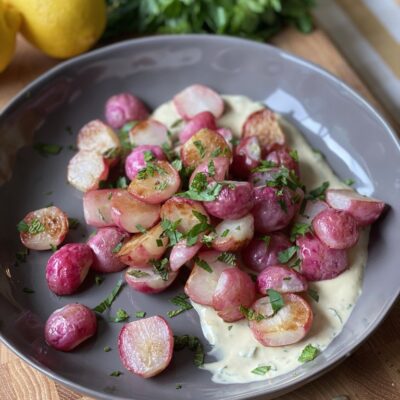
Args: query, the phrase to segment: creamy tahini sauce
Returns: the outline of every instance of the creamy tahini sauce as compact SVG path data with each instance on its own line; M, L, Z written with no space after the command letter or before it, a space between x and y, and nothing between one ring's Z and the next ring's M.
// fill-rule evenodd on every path
M349 251L349 269L334 279L312 283L310 287L319 293L319 302L310 301L314 314L313 326L306 338L299 343L282 347L265 347L255 340L245 320L232 323L227 323L217 316L216 312L210 307L192 303L199 316L203 333L213 347L209 355L218 360L205 364L203 368L211 372L213 381L220 383L242 383L269 379L296 369L300 365L298 358L305 346L309 343L323 351L340 332L351 313L355 303L361 292L363 270L367 260L368 230L364 230L357 245ZM287 136L288 144L299 151L301 178L309 190L316 187L329 180L331 188L348 188L334 174L321 155L313 151L301 134L286 121L281 118L280 122ZM240 136L242 126L248 115L261 108L261 104L242 96L223 96L226 104L226 111L219 121L219 126L230 128L236 136ZM153 118L170 126L180 119L171 101L162 105L154 111ZM263 376L252 373L253 368L270 364L271 370ZM174 133L179 132L179 126L170 129Z

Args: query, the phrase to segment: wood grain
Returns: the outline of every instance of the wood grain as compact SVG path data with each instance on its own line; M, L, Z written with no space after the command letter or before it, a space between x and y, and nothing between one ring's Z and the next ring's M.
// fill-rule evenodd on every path
M397 302L387 318L368 341L361 345L359 349L342 364L315 381L290 394L283 396L279 400L333 400L342 396L351 400L400 400L400 302ZM0 344L0 400L91 400L49 379L29 366ZM293 30L289 29L275 37L272 42L276 45L322 66L345 81L377 107L381 108L367 88L341 56L324 33L318 30L307 36L302 35ZM15 94L36 77L58 63L38 52L23 40L19 39L16 57L8 70L0 76L0 109L4 106Z

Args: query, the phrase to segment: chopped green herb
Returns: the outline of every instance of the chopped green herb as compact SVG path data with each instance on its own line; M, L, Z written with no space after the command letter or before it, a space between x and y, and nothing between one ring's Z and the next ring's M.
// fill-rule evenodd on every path
M110 373L110 376L114 377L118 377L123 374L121 371L114 371Z
M199 212L195 210L191 211L195 217L199 220L199 223L195 225L186 233L185 237L187 246L192 246L197 243L199 235L202 233L206 232L213 228L208 222L208 217Z
M251 172L266 172L273 168L277 167L277 164L271 161L267 160L261 160L260 165L252 170Z
M310 344L308 344L302 351L301 355L299 356L298 361L303 363L312 361L313 360L317 357L319 353L319 349Z
M150 262L153 266L154 271L160 275L162 279L162 280L167 281L168 279L169 273L169 269L168 262L169 262L168 258L164 258L160 260L153 260L155 259L150 260Z
M76 145L72 144L71 144L67 146L68 150L75 152L79 150L78 149Z
M288 212L287 206L285 200L283 199L278 199L277 201L282 210L286 213Z
M114 254L118 253L121 249L123 245L123 244L124 243L120 242L112 249L112 253Z
M285 281L290 281L292 278L289 276L285 277L282 279Z
M216 235L213 231L212 233L203 235L201 242L207 246L210 247L216 236Z
M115 183L115 187L123 189L128 187L128 183L127 180L125 176L121 176L119 177L118 177Z
M20 221L17 225L17 228L19 232L27 233L32 235L36 235L40 233L45 231L45 226L36 218L35 218L31 220L29 224L24 221L24 220Z
M242 305L240 305L240 311L248 321L254 320L258 322L266 318L267 317L260 313L259 313L254 310L250 308L248 308Z
M237 146L239 144L240 140L238 138L234 137L233 136L231 140L230 138L230 142L232 146Z
M70 229L74 230L78 228L80 224L79 220L75 218L68 218L68 222L69 226Z
M292 246L278 253L278 258L279 262L283 264L287 264L297 252L298 248L299 250L298 246Z
M111 321L117 323L122 322L128 319L129 317L128 313L124 310L120 308L120 309L117 310L116 317L111 319Z
M176 384L176 389L178 390L182 388L182 385L180 384Z
M282 296L280 293L273 289L268 289L267 292L267 296L268 294L269 298L274 314L278 312L281 308L283 308L285 304Z
M150 276L150 274L146 272L140 270L134 269L128 269L127 274L136 278L140 278Z
M170 128L174 128L180 125L183 121L183 119L177 119L177 120L173 122L170 126Z
M57 250L57 246L52 244L50 244L50 248L52 252L58 251Z
M100 286L103 282L105 278L104 277L99 275L95 275L95 284L98 286Z
M210 184L202 191L194 190L190 187L188 191L176 194L176 196L190 199L198 201L214 201L218 196L223 188L223 184L214 182ZM200 175L206 176L200 173L195 176Z
M230 230L229 229L225 229L221 235L219 236L224 237L225 237L229 234Z
M109 346L105 346L103 349L104 352L110 352L111 351L111 347Z
M211 267L210 266L205 260L201 259L198 257L196 257L195 260L195 264L196 264L203 269L208 272L211 273L213 272Z
M137 318L144 318L146 316L146 312L142 311L136 311L135 316Z
M163 237L167 237L169 240L169 246L173 246L177 244L179 241L183 239L183 234L177 230L181 222L181 219L178 220L173 222L167 219L163 219L161 222L161 226L163 229L163 231L161 235Z
M228 331L230 331L233 327L233 325L229 325L231 326L228 326Z
M25 293L30 294L34 294L35 292L34 290L26 287L25 287L21 290Z
M122 280L119 280L114 288L108 297L95 307L94 306L93 310L99 313L103 313L106 309L110 308L112 304L120 292L123 287L124 284Z
M214 176L216 172L215 165L213 160L210 160L208 164L208 174L211 178L212 177Z
M197 140L193 142L194 146L195 146L199 153L201 158L205 158L204 157L206 153L206 150L204 146L200 140Z
M315 289L309 288L308 290L308 294L314 301L318 302L319 300L319 295L317 291Z
M240 225L236 226L235 230L240 231L241 229Z
M342 182L345 184L349 186L352 186L355 182L355 180L350 178L348 179L346 179Z
M150 177L155 177L156 173L161 176L166 174L166 171L158 165L158 161L152 162L154 161L146 161L149 157L148 155L146 160L146 154L145 155L146 167L140 170L136 176L137 179L142 180L146 179ZM149 153L154 157L150 151L149 152L145 152L143 153Z
M270 244L271 240L271 236L266 235L260 238L262 239L260 240L264 241L266 247L268 248Z
M303 236L307 233L311 232L311 225L306 223L295 223L292 228L291 230L290 237L290 241L293 242L295 241L298 236Z
M287 187L292 190L296 190L298 188L304 188L304 185L300 181L298 177L294 171L287 168L281 165L278 170L271 175L273 179L266 181L266 186L280 188ZM283 193L283 191L280 192Z
M54 144L37 143L33 146L35 150L39 152L39 154L45 157L49 155L57 155L61 152L62 148L62 146Z
M190 350L194 352L194 364L199 367L199 366L203 365L204 361L204 351L203 346L201 342L197 337L189 335L182 335L180 336L174 336L174 350L179 351L187 347Z
M217 258L217 260L225 263L229 265L236 265L236 256L234 253L228 252L222 252Z
M176 295L171 301L172 303L180 307L178 308L180 309L170 311L167 313L168 317L172 318L180 314L185 311L192 309L193 307L189 301L188 300L187 301L188 297L186 294Z
M169 185L167 182L158 182L154 185L154 189L158 191L162 191L166 189Z
M157 248L158 247L163 247L163 243L162 239L156 239Z
M143 153L145 163L146 162L150 162L155 160L156 159L153 153L152 152L152 151L147 150L149 151L144 151Z
M136 229L143 234L146 233L147 233L146 227L145 229L141 224L136 224Z
M29 250L28 248L24 248L24 249L17 252L16 253L16 259L17 261L22 263L26 262L26 259L29 254Z
M326 181L320 186L312 190L307 194L305 198L309 200L317 200L317 199L321 200L325 200L325 193L330 184L330 183Z
M171 164L178 172L182 171L183 165L182 160L178 159L174 160L173 160Z
M297 150L293 149L295 150L291 150L289 153L290 156L294 161L299 162L299 158Z
M258 375L264 375L271 370L271 366L259 366L251 371L251 373Z

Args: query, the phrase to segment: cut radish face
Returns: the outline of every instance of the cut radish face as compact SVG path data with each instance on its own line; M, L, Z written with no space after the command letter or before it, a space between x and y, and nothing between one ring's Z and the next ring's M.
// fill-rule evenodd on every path
M229 146L223 137L216 132L208 129L202 129L192 136L181 148L181 157L183 164L187 167L193 167L195 168L204 162L217 157L222 157L230 159L232 154Z
M249 307L254 302L256 295L255 285L248 274L236 268L224 270L219 277L212 300L212 305L222 319L226 322L232 322L245 318L240 310L240 306Z
M223 100L218 93L207 87L202 85L196 84L197 85L192 85L179 92L173 99L174 105L178 113L183 119L188 120L192 119L195 115L205 111L210 111L217 119L223 114L224 108L224 104Z
M296 343L303 339L307 334L312 326L313 316L312 310L309 304L301 296L294 294L282 294L284 305L278 312L274 314L269 297L264 297L256 301L253 306L254 311L266 317L260 321L254 320L249 321L249 325L255 339L265 346L270 347L284 346Z
M179 232L186 233L192 229L196 225L200 223L199 219L195 216L194 211L203 215L207 217L207 221L209 222L209 218L207 213L201 203L196 201L179 197L172 197L164 203L161 209L161 219L171 221L172 223L181 220L181 221L177 228Z
M233 146L232 145L233 134L231 130L227 128L220 128L216 129L216 132L222 136L225 139L231 150Z
M307 290L308 286L307 280L293 269L285 266L276 265L274 266L270 266L264 269L257 277L257 287L260 294L266 295L268 289L273 289L281 293L298 292L303 292Z
M217 129L215 118L212 113L206 111L200 113L196 115L189 121L187 123L179 134L179 140L181 144L183 144L199 131L206 128L208 129L215 130Z
M125 191L121 189L103 189L101 190L93 190L85 193L83 197L83 208L85 220L87 224L96 227L104 227L111 226L115 225L111 215L111 203L112 197L117 193Z
M267 155L266 160L272 162L278 166L282 166L288 168L286 169L293 170L298 177L300 172L299 169L299 164L297 160L296 156L292 156L292 154L289 149L285 146L275 146L271 152Z
M232 174L239 179L243 179L247 180L252 170L258 166L260 162L261 158L261 148L257 136L251 136L246 138L242 138L239 144L235 147L234 152L232 166Z
M144 293L150 294L157 293L161 292L170 286L178 275L178 273L170 270L168 264L164 268L169 272L165 275L161 275L153 269L143 266L129 267L125 274L125 279L128 285L137 291Z
M258 137L261 147L268 152L276 145L285 145L285 136L278 122L277 115L272 111L268 109L264 109L255 112L250 115L243 126L242 135L243 137L254 136Z
M102 155L94 152L80 151L69 161L67 177L69 183L77 189L84 192L98 188L100 181L108 179L109 167Z
M69 225L67 215L62 210L57 207L52 206L28 213L18 226L20 233L21 242L28 248L34 250L48 250L55 246L60 245L63 241L68 232Z
M195 256L202 246L202 243L198 243L192 246L187 246L186 240L184 240L179 242L172 248L169 259L170 263L171 271L175 271L179 270L182 266L195 257Z
M194 302L204 305L212 306L212 300L219 277L223 271L229 268L235 268L235 266L230 265L218 260L218 258L221 254L220 252L212 251L206 251L200 253L197 255L196 262L188 279L185 286L185 292ZM198 260L200 260L200 264L205 265L202 261L204 261L210 268L211 272L208 271L200 266Z
M161 147L153 145L140 145L133 149L131 153L128 156L125 161L125 171L127 176L131 181L135 178L139 171L143 170L146 166L145 156L146 152L150 152L153 157L158 160L166 160L166 157Z
M94 152L98 153L104 156L118 150L120 146L120 142L118 137L111 127L108 126L99 120L95 120L90 122L83 126L79 132L77 140L77 146L79 150Z
M111 200L111 213L114 224L128 232L133 233L140 232L143 228L147 229L152 227L158 222L160 213L160 206L158 205L147 204L137 199L126 191L121 191L114 194Z
M312 223L313 229L316 235L324 244L333 249L346 249L354 246L358 241L360 234L356 220L348 213L330 208L321 212L315 216Z
M202 173L206 174L207 180L209 182L218 181L223 181L227 175L229 170L229 159L222 157L212 158L212 162L209 160L200 164L193 172L190 178L189 185L191 185L195 177L198 173ZM212 171L213 166L216 171ZM211 172L210 170L211 165Z
M146 168L141 170L135 177L130 184L127 191L136 198L148 204L158 204L164 202L176 193L180 187L181 181L179 173L172 166L168 161L154 161L147 163Z
M121 262L127 265L133 266L144 265L149 266L149 262L153 259L156 260L161 258L167 248L168 242L168 237L161 237L163 230L160 223L145 233L134 236L122 246L117 255Z
M377 220L385 208L385 203L379 200L362 196L352 190L342 189L329 189L326 193L326 200L330 206L338 210L346 211L348 213L357 221L360 226L365 226L371 224Z
M251 240L254 234L254 220L253 215L249 214L242 218L234 220L224 220L216 226L216 236L212 244L213 248L220 251L237 251L246 246Z
M170 140L168 134L168 130L166 126L159 122L155 120L150 119L148 120L142 121L137 124L131 129L129 133L129 137L131 144L136 146L143 145L156 145L160 146L165 143L169 144Z
M174 342L173 334L168 324L165 319L159 316L151 317L131 322L127 324L121 329L118 340L118 348L121 361L127 370L135 374L144 378L150 378L162 372L169 364L172 358Z
M300 223L311 223L315 216L321 212L329 208L329 206L326 202L319 200L308 200L305 207L304 212L296 217L296 221Z

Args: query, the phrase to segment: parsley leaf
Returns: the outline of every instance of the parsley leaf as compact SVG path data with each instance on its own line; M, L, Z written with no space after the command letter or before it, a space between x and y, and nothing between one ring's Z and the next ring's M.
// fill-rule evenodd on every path
M163 229L163 233L160 235L163 237L167 237L169 240L169 246L173 246L177 244L180 240L182 240L184 235L180 232L178 231L178 227L181 223L181 219L178 220L173 222L167 219L163 219L161 222L161 226Z
M192 309L193 307L189 301L188 300L187 301L188 297L186 294L180 294L171 299L171 302L179 307L178 309L170 311L167 313L168 317L172 318L180 314L185 311Z
M292 246L278 253L278 258L279 262L283 264L287 264L297 252L298 248L299 250L298 246Z
M122 280L119 280L114 288L108 297L95 307L94 306L93 310L99 313L103 313L106 309L110 308L112 304L120 292L123 287L124 284Z
M277 168L277 164L269 160L261 160L260 165L257 167L252 169L251 172L255 173L256 172L266 172L273 168Z
M208 164L208 174L211 178L212 177L214 176L216 172L215 165L213 160L210 160Z
M128 319L129 317L128 313L124 310L120 308L120 309L117 310L116 317L110 320L113 322L117 323L122 322Z
M208 222L208 217L195 210L192 210L193 215L199 220L199 223L195 225L184 235L186 238L186 242L187 246L192 246L197 243L199 234L205 232L207 232L212 227Z
M112 253L114 254L118 253L121 249L123 245L123 244L124 243L120 242L112 249Z
M27 233L31 235L36 235L45 231L45 226L41 223L39 219L35 218L29 222L29 224L24 221L24 220L20 221L17 225L17 228L19 232Z
M281 294L273 289L268 289L267 292L267 296L268 294L269 298L274 314L278 312L281 308L283 308L285 304L283 298Z
M355 182L355 180L350 178L346 179L342 182L345 184L349 186L352 186Z
M103 276L97 275L95 277L95 284L98 286L100 286L103 282L105 278Z
M310 344L308 344L302 351L301 355L299 356L298 361L303 363L312 361L313 360L317 357L319 353L319 349Z
M320 186L312 190L307 194L305 198L308 200L325 200L325 193L330 184L330 183L326 181Z
M193 143L199 153L201 158L204 158L206 151L204 146L200 140L197 140L193 142Z
M144 318L146 316L146 312L142 311L136 311L135 313L135 317L138 318Z
M145 229L141 224L136 224L136 229L141 233L143 233L141 234L147 233L146 227Z
M299 162L299 158L297 150L293 149L295 150L291 150L289 153L290 156L294 161Z
M258 322L266 318L267 317L260 313L259 313L254 310L250 308L248 308L242 305L240 305L240 311L248 321L254 320Z
M229 229L225 229L220 236L221 237L225 237L229 234L230 230Z
M214 201L218 196L223 188L223 184L215 182L209 184L205 187L201 189L198 187L194 187L193 184L197 185L195 181L198 176L202 176L206 179L205 173L198 173L195 177L188 191L176 194L176 196L190 199L200 201Z
M203 346L201 342L197 337L189 335L184 335L178 336L174 335L174 351L179 351L187 347L190 350L194 352L194 364L199 367L199 366L203 365L204 361L204 350Z
M61 152L62 148L62 146L55 144L54 144L37 143L33 146L35 150L39 152L39 154L45 157L49 155L57 155Z
M229 265L236 265L236 255L230 252L222 252L217 258L217 260L225 263Z
M152 264L154 271L160 275L162 279L162 280L166 281L168 280L169 272L169 268L168 264L169 260L166 258L164 258L160 260L153 260L155 259L150 260L151 265Z
M271 370L271 366L259 366L251 371L251 373L258 375L264 375Z
M262 239L260 240L264 241L266 247L268 248L270 244L271 240L271 236L266 235L260 238Z
M293 242L295 241L298 236L303 236L307 233L311 232L311 225L306 223L295 223L292 228L291 230L290 237L290 241Z
M209 264L204 260L199 258L200 257L196 257L195 260L195 264L196 264L200 267L206 271L210 273L214 272L213 271Z

